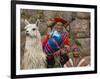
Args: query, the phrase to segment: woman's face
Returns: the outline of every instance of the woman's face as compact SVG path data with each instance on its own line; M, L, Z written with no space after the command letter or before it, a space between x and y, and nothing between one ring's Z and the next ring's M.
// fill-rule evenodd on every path
M58 32L62 32L63 30L63 26L59 25L57 27L56 25L56 29Z

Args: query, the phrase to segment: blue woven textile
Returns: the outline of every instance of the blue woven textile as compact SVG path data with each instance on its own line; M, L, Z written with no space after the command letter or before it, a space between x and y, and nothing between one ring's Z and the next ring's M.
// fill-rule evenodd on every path
M44 48L44 51L49 55L59 50L58 46L56 45L52 39L53 39L57 42L60 47L62 43L67 34L66 32L59 32L55 31L50 33L51 37L52 38L49 38L47 43Z

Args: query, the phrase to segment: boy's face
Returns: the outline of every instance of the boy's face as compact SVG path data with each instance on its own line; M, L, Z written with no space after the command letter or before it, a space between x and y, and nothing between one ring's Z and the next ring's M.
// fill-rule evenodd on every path
M74 57L78 57L79 56L79 52L78 51L74 51L73 54Z

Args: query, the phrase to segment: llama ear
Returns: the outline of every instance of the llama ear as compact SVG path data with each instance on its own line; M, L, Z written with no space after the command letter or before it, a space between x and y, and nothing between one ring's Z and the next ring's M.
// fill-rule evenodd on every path
M41 20L37 19L36 23L35 23L38 28L40 22L40 21Z
M24 30L26 30L28 26L26 25L24 28Z
M30 24L28 20L26 18L25 20L25 25L26 25Z
M25 25L24 30L26 30L29 24L30 24L26 18L24 22L25 22Z

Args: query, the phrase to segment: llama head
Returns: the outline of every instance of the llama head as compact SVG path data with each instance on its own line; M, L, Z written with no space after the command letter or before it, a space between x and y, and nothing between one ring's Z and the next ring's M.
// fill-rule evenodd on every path
M30 36L31 37L37 37L41 34L40 33L38 29L39 20L37 20L35 24L30 24L26 19L26 24L27 24L24 29L25 29L26 35Z

